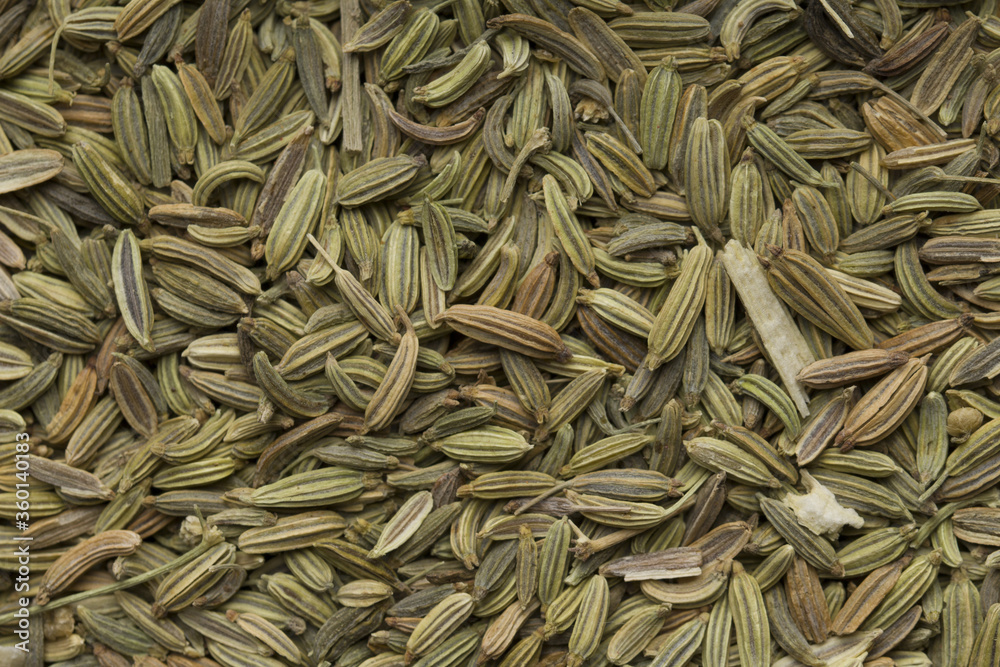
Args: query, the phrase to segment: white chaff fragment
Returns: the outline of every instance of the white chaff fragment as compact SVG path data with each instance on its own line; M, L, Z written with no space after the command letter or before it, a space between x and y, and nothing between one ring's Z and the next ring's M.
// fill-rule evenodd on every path
M767 352L787 390L803 417L809 416L808 397L802 385L796 380L796 376L803 367L816 361L800 331L784 306L771 289L764 272L753 251L742 246L739 241L729 240L722 255L722 261L746 311L764 344Z
M793 510L799 523L817 535L837 536L845 524L860 529L864 524L864 520L854 509L846 508L839 504L832 492L818 482L804 469L801 473L801 479L807 490L805 495L787 494L783 502Z

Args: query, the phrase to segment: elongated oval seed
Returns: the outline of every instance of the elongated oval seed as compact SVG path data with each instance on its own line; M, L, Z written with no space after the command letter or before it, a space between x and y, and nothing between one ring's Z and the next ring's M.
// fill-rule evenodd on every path
M486 343L491 343L531 357L544 358L554 357L563 361L569 360L572 354L552 327L542 322L520 314L490 306L475 306L457 305L451 307L442 314L442 319L453 328L466 335Z
M115 246L112 261L112 273L117 303L128 331L143 348L151 352L155 349L152 337L153 321L153 311L148 288L142 269L141 255L137 239L130 230L125 230L119 236Z

